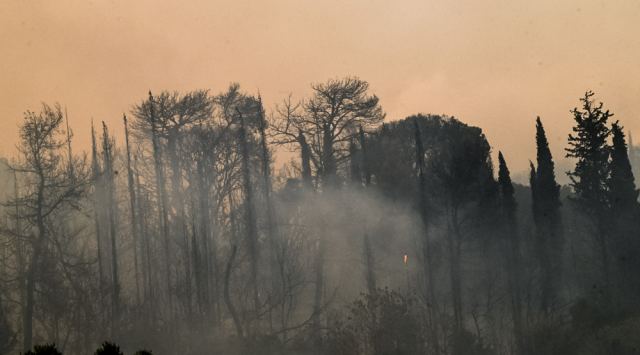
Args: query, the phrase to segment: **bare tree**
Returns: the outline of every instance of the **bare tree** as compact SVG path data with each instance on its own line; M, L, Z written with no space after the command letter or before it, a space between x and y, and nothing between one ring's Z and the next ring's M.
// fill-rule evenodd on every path
M313 95L310 99L303 103L293 104L290 99L276 109L276 114L274 118L273 131L277 138L274 143L285 144L297 144L304 154L308 143L310 160L313 164L324 185L335 185L338 168L349 156L349 141L357 136L359 127L365 129L372 129L378 126L383 120L385 115L376 96L368 94L369 84L356 77L348 77L341 79L333 79L326 82L312 85Z
M65 137L62 127L63 115L59 105L51 106L43 104L42 109L39 113L27 111L20 129L20 143L18 147L21 157L20 161L13 169L24 176L23 183L23 193L7 203L20 210L20 215L15 217L22 219L27 250L30 257L26 271L24 312L22 316L23 339L22 344L25 351L29 350L32 345L34 320L34 310L36 302L36 288L43 270L43 259L54 238L51 218L66 206L73 206L82 194L84 185L82 175L72 178L67 167L63 165ZM83 169L78 167L74 171L82 173Z

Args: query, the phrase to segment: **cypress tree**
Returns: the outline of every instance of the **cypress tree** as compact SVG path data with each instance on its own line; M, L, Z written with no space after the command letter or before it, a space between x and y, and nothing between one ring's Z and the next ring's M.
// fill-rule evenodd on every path
M583 106L579 109L575 107L571 112L576 123L568 139L567 157L577 159L574 170L568 173L575 195L573 199L578 209L593 225L592 231L597 244L595 252L599 256L602 267L602 295L606 303L610 302L611 280L609 246L608 240L609 222L607 205L608 201L607 183L609 174L609 152L608 139L611 133L607 125L609 118L613 116L608 110L604 111L602 103L594 104L593 98L594 92L587 91L580 100Z
M364 177L365 184L366 186L370 185L371 181L371 173L369 167L369 159L367 145L364 131L362 125L359 128L359 140L361 152L361 166L362 174Z
M618 215L637 208L639 191L636 188L634 177L629 159L627 147L622 127L617 122L612 125L613 144L611 151L611 159L609 185L609 198L614 215Z
M359 158L360 154L356 145L353 138L349 140L350 168L350 172L352 183L356 186L361 186L362 184L361 161Z
M516 216L517 204L514 195L514 188L510 177L510 173L504 158L500 151L498 157L499 161L498 184L500 188L501 204L501 209L503 216L505 225L506 241L506 256L508 275L508 281L511 300L513 328L518 354L524 354L526 350L523 339L522 304L522 299L520 283L521 278L520 257L520 246L518 233Z
M560 206L560 187L556 181L553 160L544 128L538 116L536 123L537 169L531 164L531 184L533 207L533 215L536 227L536 245L538 259L542 273L541 302L541 309L548 315L552 304L556 301L557 287L561 274L562 242Z
M612 142L609 187L609 199L613 224L612 247L619 268L621 279L617 288L621 291L622 301L627 305L634 304L634 297L640 289L640 279L637 275L637 271L640 266L640 225L638 221L639 214L638 197L639 192L636 187L634 177L629 159L623 128L617 122L612 124Z

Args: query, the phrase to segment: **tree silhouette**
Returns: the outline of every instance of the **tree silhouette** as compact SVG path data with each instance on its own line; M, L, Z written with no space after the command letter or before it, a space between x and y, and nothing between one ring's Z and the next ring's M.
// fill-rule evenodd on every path
M580 100L582 105L580 109L575 108L571 111L575 122L573 133L569 135L568 140L567 157L576 159L575 170L568 172L575 195L574 200L579 211L585 215L592 226L592 232L595 238L597 246L596 252L599 256L602 267L603 281L603 294L605 302L610 301L611 284L611 271L608 235L609 228L608 201L609 153L608 139L611 133L608 127L608 120L613 114L603 108L603 103L595 104L592 98L595 94L588 90Z
M532 163L530 182L532 197L532 205L533 216L536 228L536 251L542 274L541 301L541 308L548 316L552 305L556 302L557 290L561 277L562 239L560 206L560 186L556 183L554 163L545 131L539 116L536 121L537 170Z

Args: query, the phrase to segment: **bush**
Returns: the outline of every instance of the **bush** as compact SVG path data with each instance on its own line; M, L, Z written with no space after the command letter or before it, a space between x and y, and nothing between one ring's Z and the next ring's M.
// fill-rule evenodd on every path
M25 355L62 355L62 353L57 350L56 346L52 343L53 344L35 345L33 351L29 351L24 354Z
M423 336L424 330L419 316L423 311L415 300L400 293L385 288L377 290L371 294L364 294L349 307L348 317L344 320L335 320L328 333L325 342L325 351L331 355L367 353L395 355L423 353L424 340Z
M96 350L95 355L123 355L118 345L108 342L104 342L101 347Z

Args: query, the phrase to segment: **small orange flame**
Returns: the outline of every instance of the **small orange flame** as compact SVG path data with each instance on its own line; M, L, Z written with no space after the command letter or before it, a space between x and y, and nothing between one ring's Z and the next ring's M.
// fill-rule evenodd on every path
M409 255L405 254L403 256L403 263L406 265L408 262L408 256Z

